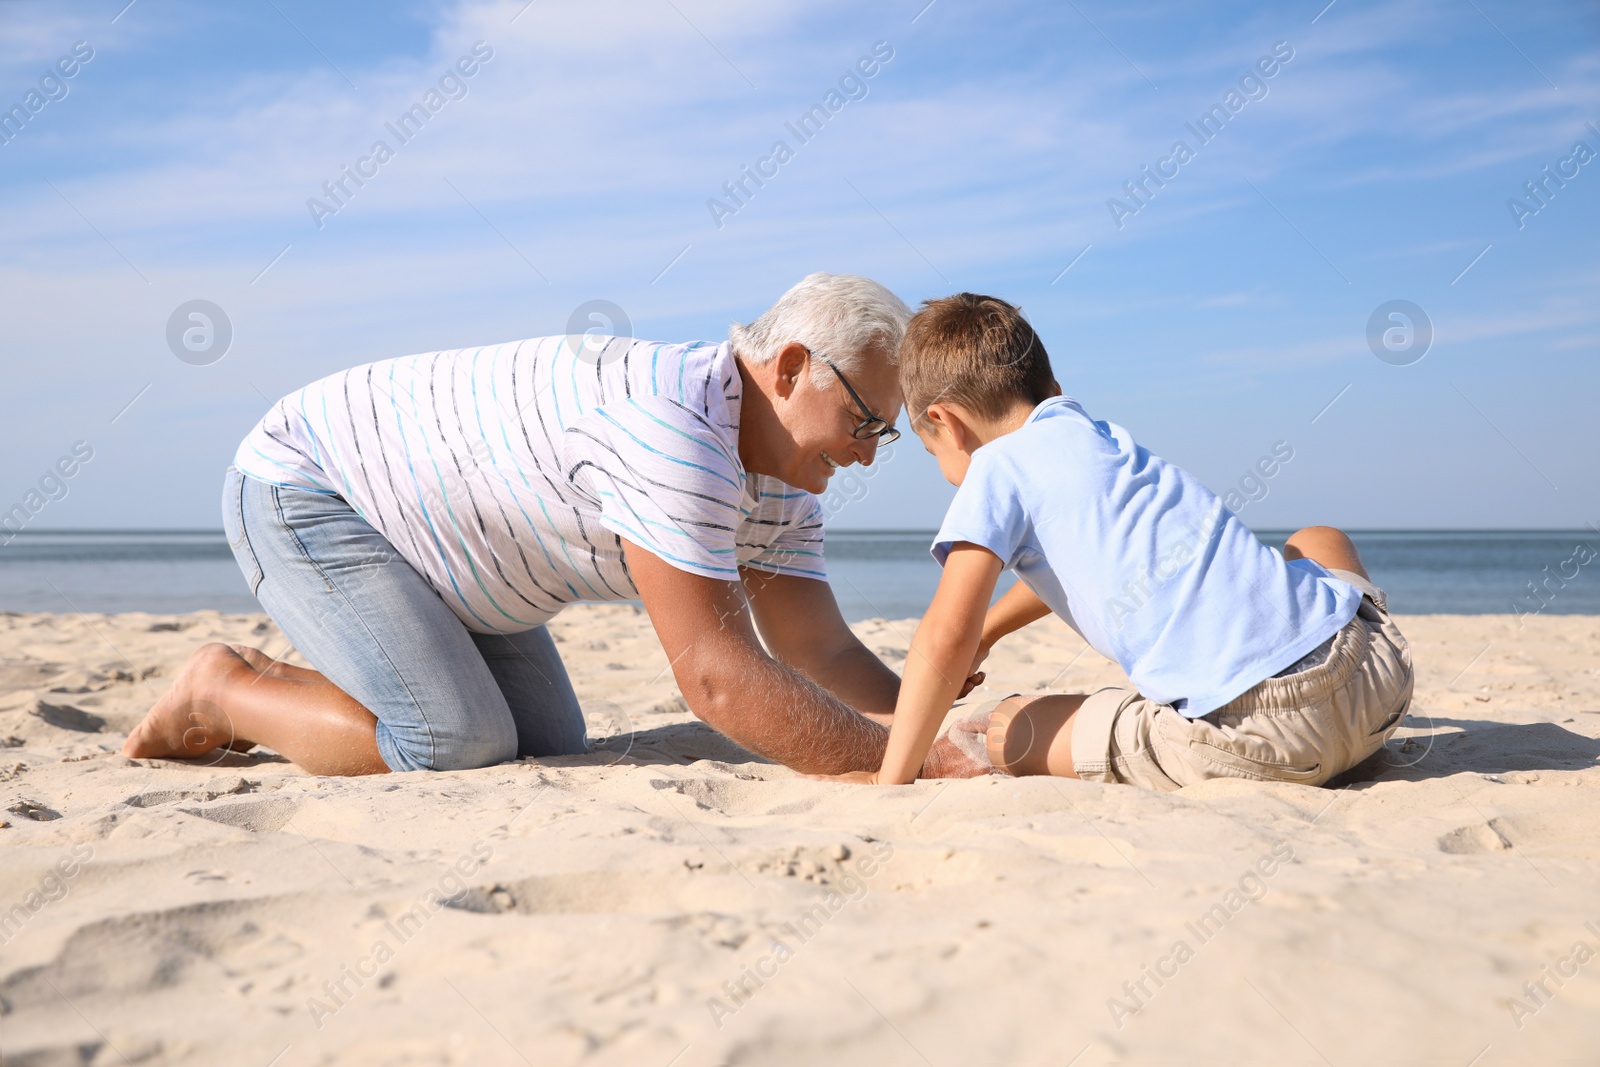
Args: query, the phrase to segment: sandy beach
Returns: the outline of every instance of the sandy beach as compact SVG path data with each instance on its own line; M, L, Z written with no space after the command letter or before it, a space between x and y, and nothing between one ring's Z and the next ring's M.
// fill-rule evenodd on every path
M806 781L721 739L686 712L646 618L628 606L579 606L552 624L598 741L594 754L468 771L317 780L266 752L191 763L124 759L116 749L191 650L205 640L245 641L279 654L286 644L264 615L0 615L0 1060L17 1067L65 1064L642 1064L651 1067L753 1064L1441 1063L1591 1062L1600 1043L1600 617L1425 616L1402 618L1419 672L1413 717L1382 755L1327 789L1225 781L1166 795L1069 781L996 777L871 790ZM1003 644L989 664L990 691L1090 690L1122 677L1064 626L1048 619ZM856 631L891 664L903 659L915 622L871 620Z

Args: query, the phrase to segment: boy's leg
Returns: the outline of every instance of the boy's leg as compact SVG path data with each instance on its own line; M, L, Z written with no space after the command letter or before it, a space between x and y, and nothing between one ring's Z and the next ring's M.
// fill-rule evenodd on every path
M990 762L997 768L1016 776L1045 774L1078 778L1073 761L1072 738L1075 718L1088 696L1076 694L1034 697L1016 696L1003 701L993 713L987 735ZM1329 569L1346 571L1370 579L1349 536L1334 527L1318 526L1298 530L1285 542L1284 559L1308 558ZM1133 715L1129 720L1144 723L1145 729L1135 730L1119 742L1124 757L1135 752L1144 755L1146 772L1129 780L1150 788L1173 789L1185 783L1187 775L1172 778L1149 762L1149 753L1156 751L1138 739L1154 743L1153 720ZM1105 729L1119 718L1103 715ZM1173 725L1186 727L1192 724L1174 718ZM1124 780L1120 773L1105 780ZM1110 705L1099 709L1110 713Z
M990 760L995 767L1015 776L1038 775L1078 777L1074 769L1071 744L1073 717L1087 698L1085 694L1035 696L1015 696L1003 701L992 715L987 735Z
M1314 526L1298 530L1288 539L1282 551L1285 560L1308 558L1331 570L1337 569L1352 572L1370 580L1370 577L1362 564L1355 545L1343 531L1336 528L1324 526Z

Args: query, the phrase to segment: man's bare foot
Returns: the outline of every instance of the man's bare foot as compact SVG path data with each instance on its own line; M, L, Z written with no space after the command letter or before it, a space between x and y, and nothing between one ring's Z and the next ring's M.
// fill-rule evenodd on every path
M328 684L326 679L321 673L311 669L294 666L269 655L260 649L240 643L231 643L227 646L256 672L262 676L290 681ZM257 747L255 742L241 738L236 738L226 746L233 751L244 753Z
M244 658L227 645L212 642L196 650L189 658L172 685L130 734L122 749L124 755L136 758L192 758L221 746L228 746L239 742L230 720L215 698L227 685L235 683L242 672L257 673Z
M254 670L272 677L295 681L325 681L324 677L316 671L291 665L268 655L262 650L243 644L228 644L229 648L249 665Z

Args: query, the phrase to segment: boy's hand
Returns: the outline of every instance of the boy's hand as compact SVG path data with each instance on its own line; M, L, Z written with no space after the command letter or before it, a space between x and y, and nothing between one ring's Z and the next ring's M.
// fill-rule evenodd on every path
M977 650L967 677L956 699L960 699L966 696L986 679L986 673L979 669L991 650L989 646L980 644Z

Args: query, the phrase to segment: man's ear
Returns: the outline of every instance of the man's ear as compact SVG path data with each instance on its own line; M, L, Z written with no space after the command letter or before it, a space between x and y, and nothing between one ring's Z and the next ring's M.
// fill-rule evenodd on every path
M777 395L782 398L788 399L803 376L809 373L810 354L805 346L797 342L791 342L782 349L774 360L774 384Z

